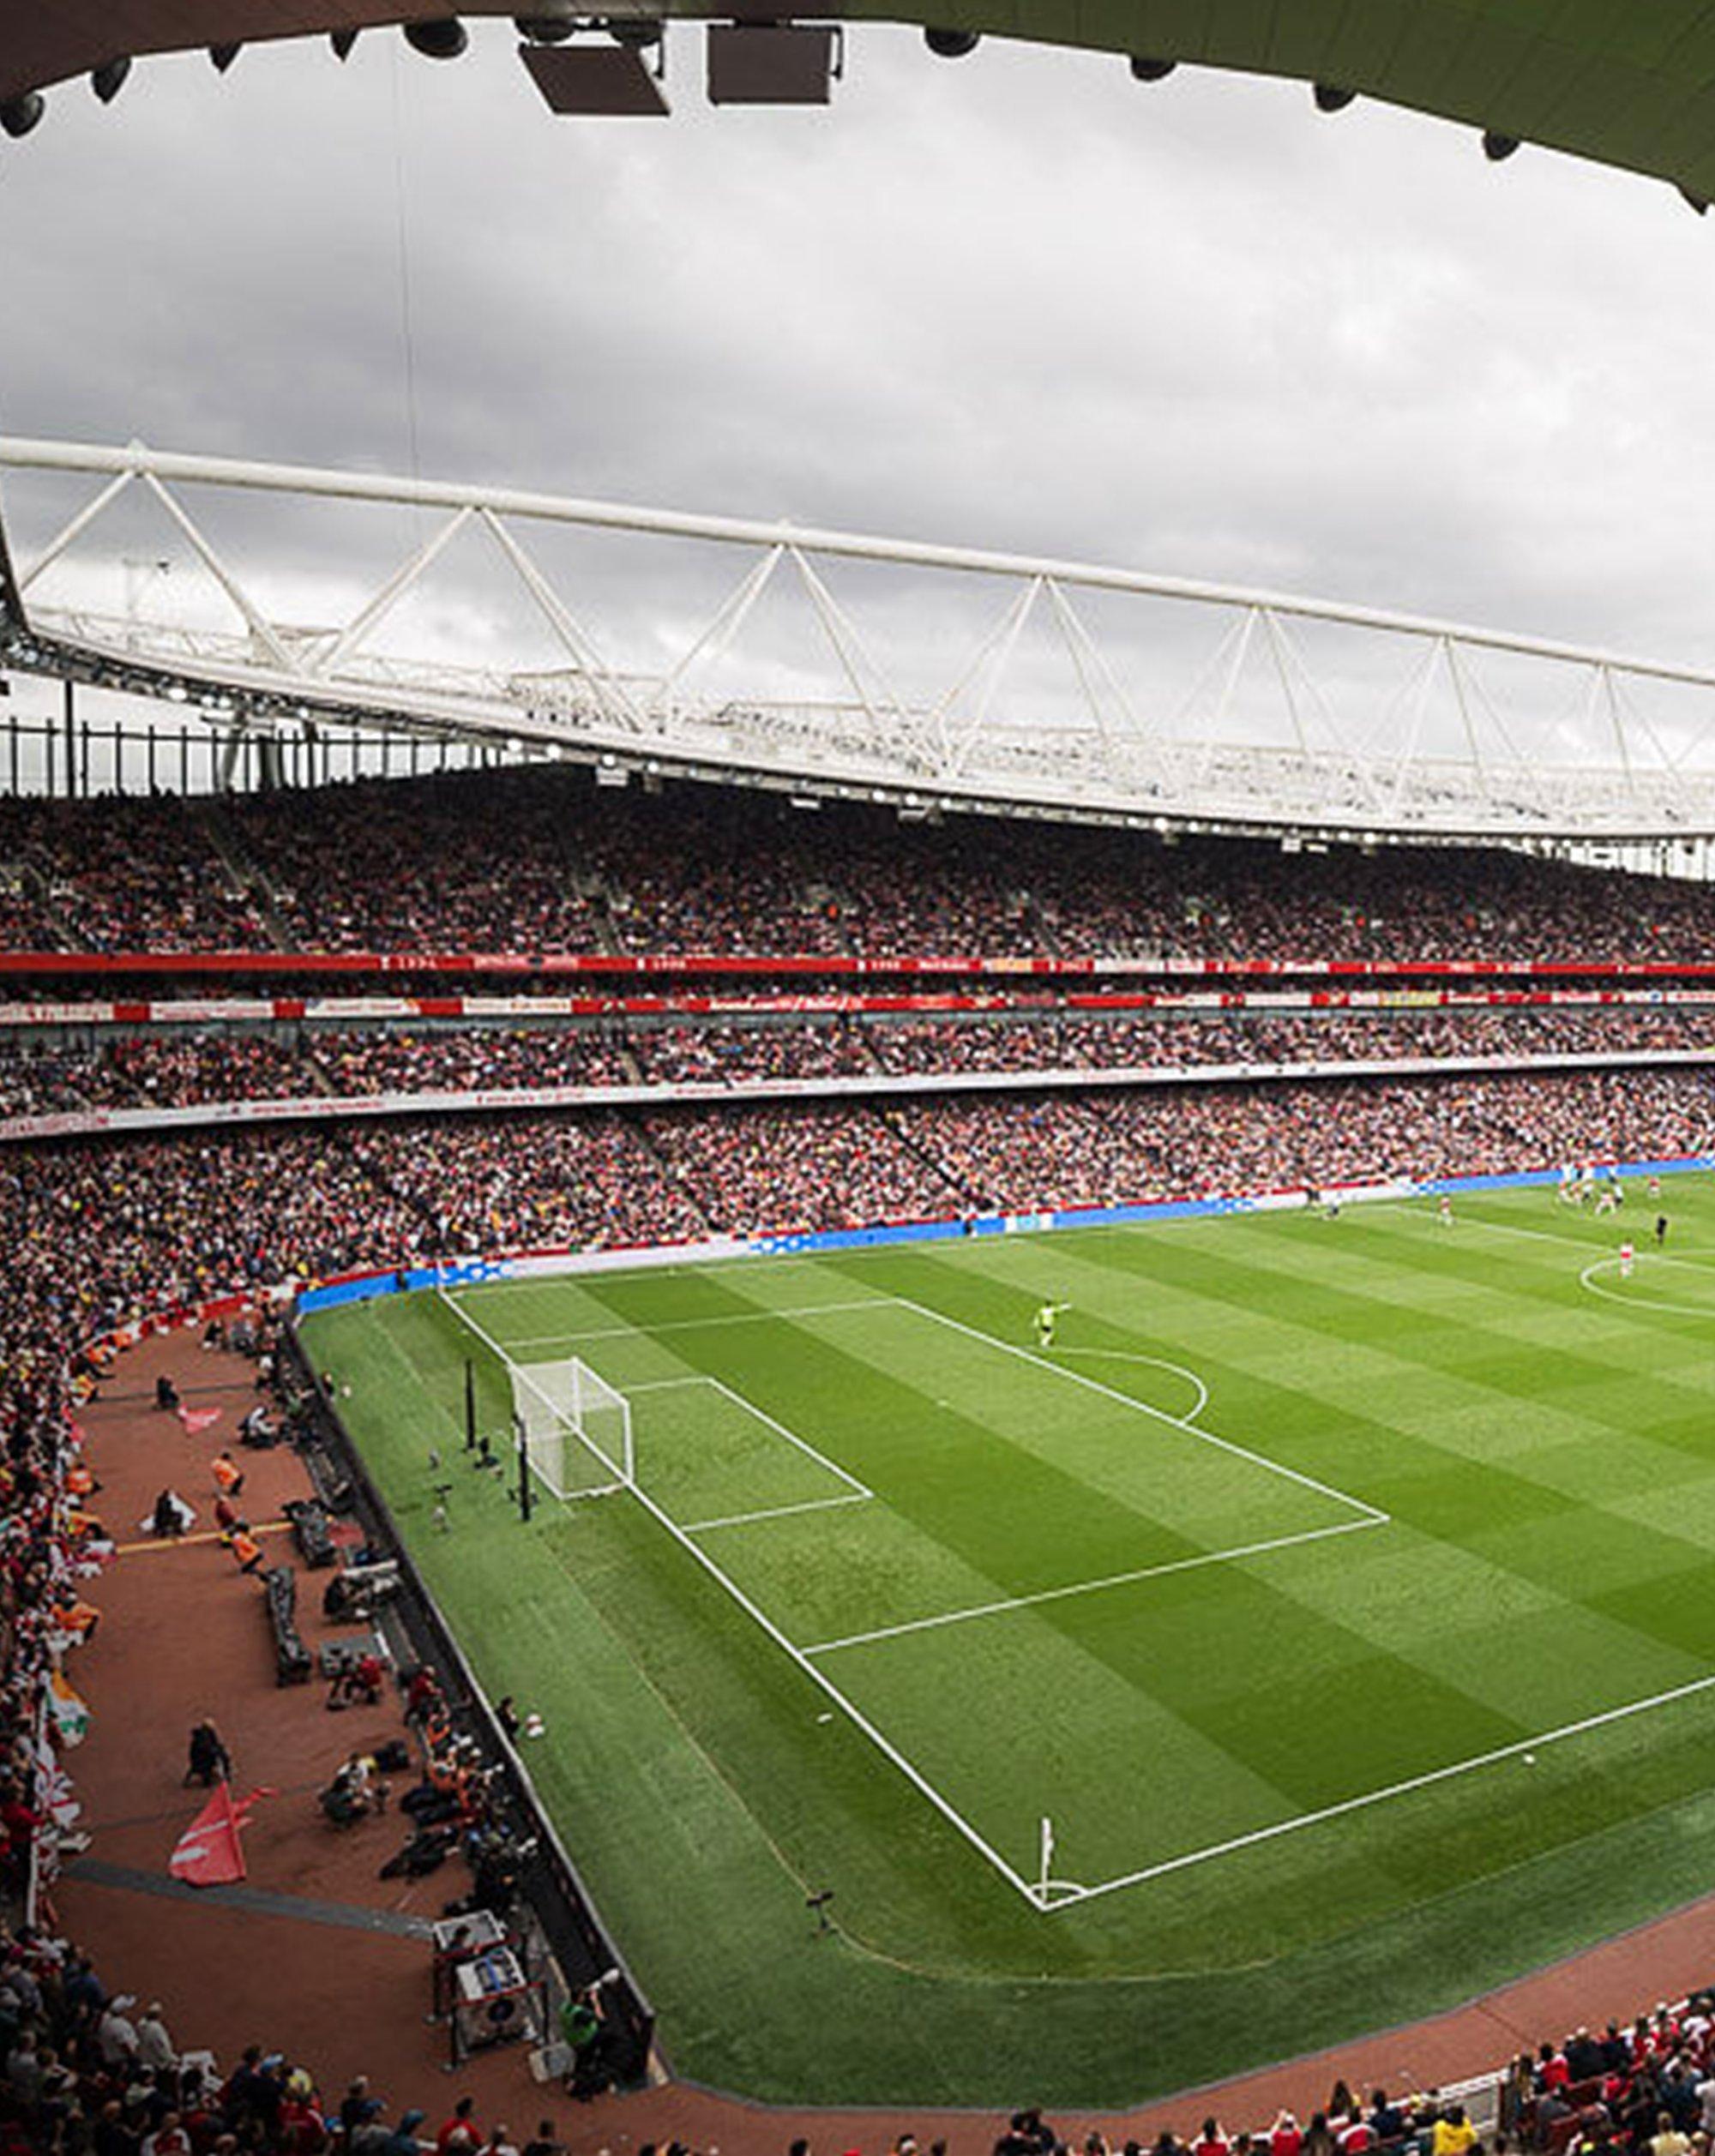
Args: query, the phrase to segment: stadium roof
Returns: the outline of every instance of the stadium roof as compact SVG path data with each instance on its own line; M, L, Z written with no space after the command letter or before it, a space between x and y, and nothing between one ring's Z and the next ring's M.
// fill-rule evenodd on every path
M977 808L1086 820L1420 838L1683 839L1715 835L1715 670L1298 595L1160 576L1122 568L527 492L159 452L0 437L0 465L99 486L18 569L15 599L0 608L0 664L171 701L226 734L276 739L330 723L460 735L653 776L693 776L895 803L911 814ZM184 490L279 500L292 514L391 504L424 518L419 544L340 619L311 623L281 614L240 556L218 547ZM727 564L713 614L650 617L645 643L600 607L605 583L586 558L569 604L536 547L557 531L695 546ZM451 546L478 542L513 581L539 628L533 651L453 662L383 632ZM153 608L113 616L50 596L57 568L127 493L164 513L222 602L218 619L202 615L188 580L156 580ZM720 666L750 631L765 592L797 610L824 658L772 667L747 646L742 688L722 688ZM1008 697L1028 629L1062 682L1026 667L1021 702ZM910 584L932 585L919 615L953 634L913 650Z
M1352 93L1442 117L1483 131L1493 155L1526 141L1675 183L1700 207L1715 195L1715 8L1706 0L834 0L802 10L821 20L895 21L1110 51L1160 65L1175 63L1294 78L1315 85L1330 110ZM400 22L393 0L0 0L0 105L130 57L352 30ZM601 21L713 18L778 21L787 11L773 0L606 0ZM522 12L532 23L573 19L564 0L541 0ZM511 15L511 7L476 0L459 10L471 16Z

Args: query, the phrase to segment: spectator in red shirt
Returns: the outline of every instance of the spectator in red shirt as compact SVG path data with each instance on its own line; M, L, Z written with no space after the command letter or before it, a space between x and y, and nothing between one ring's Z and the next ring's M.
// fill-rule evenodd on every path
M436 2136L436 2156L474 2156L483 2145L484 2135L474 2117L474 2099L467 2095L459 2099L453 2111Z
M1268 2144L1269 2156L1301 2156L1304 2137L1293 2113L1289 2110L1282 2109L1269 2133Z

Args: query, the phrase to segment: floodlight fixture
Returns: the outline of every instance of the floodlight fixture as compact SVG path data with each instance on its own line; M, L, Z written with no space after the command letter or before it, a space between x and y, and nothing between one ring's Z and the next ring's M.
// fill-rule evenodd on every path
M1142 55L1132 55L1129 59L1129 70L1134 78L1140 82L1153 83L1164 80L1176 70L1178 63L1176 60Z
M216 71L223 75L231 69L243 48L242 44L235 41L214 45L208 48L208 57Z
M1499 163L1513 156L1520 147L1520 138L1494 130L1485 130L1481 140L1484 154L1490 162Z
M468 48L468 34L462 22L455 16L406 22L402 27L406 43L421 56L436 60L451 60L462 57Z
M551 111L569 117L666 117L670 109L657 72L653 74L641 48L635 42L623 44L578 42L563 45L521 44L519 55ZM665 47L657 39L659 61L665 63Z
M832 81L839 79L843 69L843 47L837 25L769 24L710 24L707 39L707 95L714 105L824 105L830 102Z
M514 27L521 37L529 44L559 45L573 36L576 25L571 17L555 15L514 15Z
M927 48L936 57L946 59L957 59L967 57L976 50L981 40L979 33L971 30L930 26L925 27L923 33Z
M1313 87L1314 100L1318 110L1326 114L1333 114L1344 110L1355 101L1357 93L1351 88L1318 81Z
M132 63L130 57L122 56L111 60L93 69L89 78L92 88L98 99L104 105L111 104L118 95L131 71Z
M12 139L21 139L33 131L45 116L45 102L40 93L33 91L24 93L0 105L0 129Z

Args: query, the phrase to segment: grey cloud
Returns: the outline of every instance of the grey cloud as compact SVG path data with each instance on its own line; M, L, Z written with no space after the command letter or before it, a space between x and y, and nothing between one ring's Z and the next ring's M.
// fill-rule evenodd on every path
M858 27L829 114L713 113L701 104L696 38L673 34L671 123L575 126L546 117L491 27L466 64L436 70L369 38L344 71L322 50L255 50L222 81L197 59L146 65L110 112L75 86L57 93L46 126L0 158L0 267L7 295L0 418L7 429L403 471L412 453L399 228L406 230L417 452L424 471L1265 582L1690 658L1714 659L1707 485L1715 423L1703 386L1712 327L1711 235L1665 189L1536 153L1491 171L1466 135L1372 107L1321 120L1301 87L1194 75L1141 90L1117 62L989 45L961 67L933 63L913 36ZM412 542L410 519L376 518L329 542L297 510L211 502L210 526L293 575L375 575ZM646 638L705 610L735 562L641 591L622 564L587 569L585 590ZM37 490L14 480L5 497L26 540L44 535Z

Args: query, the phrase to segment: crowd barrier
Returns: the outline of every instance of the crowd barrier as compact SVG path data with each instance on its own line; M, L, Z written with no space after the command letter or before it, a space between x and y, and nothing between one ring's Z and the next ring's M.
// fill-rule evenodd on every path
M1303 1210L1310 1203L1345 1204L1557 1186L1563 1179L1560 1168L1428 1179L1399 1179L1321 1186L1313 1195L1303 1187L1024 1212L973 1212L838 1229L713 1237L698 1242L576 1250L568 1247L490 1255L464 1254L433 1264L354 1271L301 1288L295 1303L298 1315L424 1288L450 1289L525 1279L639 1269L669 1263L676 1265L1004 1235ZM1588 1163L1598 1173L1633 1179L1715 1169L1715 1152L1654 1159Z
M244 1027L616 1019L985 1016L1040 1021L1070 1013L1097 1017L1133 1012L1375 1012L1705 1006L1715 1000L1715 982L1700 988L1229 988L1216 990L1068 990L1057 995L1003 990L761 992L724 995L699 991L644 994L210 997L0 1003L0 1032L238 1025Z
M1035 979L1143 977L1219 980L1289 979L1381 980L1405 976L1431 980L1715 980L1715 960L1614 959L1241 958L1183 957L1147 950L1103 957L676 953L644 955L481 951L367 952L274 951L0 952L0 978L111 978L117 975L253 977L452 976L607 978L790 976Z

